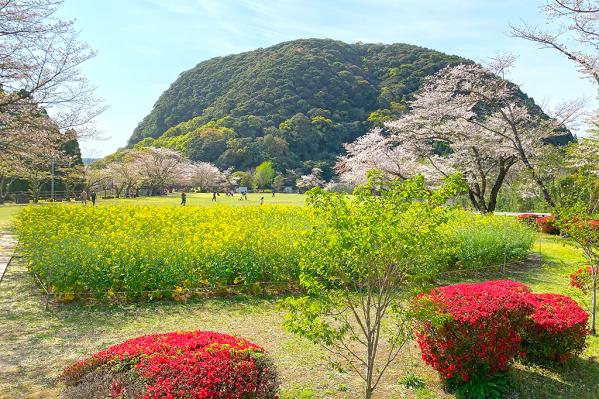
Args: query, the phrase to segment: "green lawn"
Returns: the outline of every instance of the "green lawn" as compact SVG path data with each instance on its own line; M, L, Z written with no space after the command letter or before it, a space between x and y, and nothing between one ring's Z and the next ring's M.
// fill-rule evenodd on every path
M44 310L44 297L24 265L17 260L9 269L0 287L0 398L55 398L58 393L55 379L64 367L105 347L143 334L191 329L207 329L243 336L265 347L274 357L282 381L282 399L335 398L359 398L360 382L350 374L332 368L326 352L303 339L287 333L280 326L284 316L277 308L278 297L259 298L242 296L216 299L199 299L187 302L158 302L121 305L113 304L51 303L48 310ZM508 398L560 398L597 399L599 390L599 337L588 337L588 347L580 358L565 366L540 366L515 364L511 372L514 388ZM571 295L584 305L589 301L578 292L568 287L568 274L577 268L582 259L579 252L559 237L541 235L533 249L542 253L543 258L537 257L507 273L487 274L459 281L508 278L526 282L536 291L557 292ZM444 392L435 372L421 362L418 347L412 342L394 365L380 387L377 398L454 398ZM127 200L111 200L104 203L133 203L177 206L178 198L174 197ZM408 373L420 376L426 383L426 388L415 390L402 387L397 380ZM210 195L193 195L188 199L189 205L210 205ZM279 195L281 202L303 203L303 197ZM7 219L19 209L2 213ZM254 202L260 195L251 195L249 203Z
M11 224L12 218L22 209L27 205L16 205L10 204L12 205L0 205L0 231L9 228Z

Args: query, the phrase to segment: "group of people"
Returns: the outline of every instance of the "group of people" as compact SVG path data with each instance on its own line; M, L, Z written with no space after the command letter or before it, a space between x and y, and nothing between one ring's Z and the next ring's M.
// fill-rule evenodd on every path
M83 205L86 205L87 203L88 197L88 193L84 190L83 190L80 195L80 200ZM93 206L95 206L96 202L97 195L95 191L92 190L90 194L89 193L89 198L91 201Z
M186 192L181 192L181 206L186 206L187 196ZM239 200L248 200L247 193L248 192L244 191L240 193L240 196ZM217 199L217 198L220 194L217 192L213 192L212 198L211 201L216 203ZM261 206L264 202L264 197L263 195L260 199L260 204ZM227 193L227 196L231 195L232 196L233 196L232 192L231 194ZM93 199L95 205L95 198L94 200ZM273 193L273 198L274 196L274 191Z
M84 189L80 194L79 198L81 203L86 206L88 199L91 201L93 206L96 206L96 201L97 195L95 191L91 191L89 195ZM181 192L181 205L186 206L187 196L186 192ZM240 197L239 200L248 200L247 193L246 191L240 193ZM212 199L213 202L217 202L217 198L220 194L217 192L213 192ZM260 199L260 205L264 204L264 195ZM274 197L274 192L272 193L273 197ZM233 194L230 195L233 196Z

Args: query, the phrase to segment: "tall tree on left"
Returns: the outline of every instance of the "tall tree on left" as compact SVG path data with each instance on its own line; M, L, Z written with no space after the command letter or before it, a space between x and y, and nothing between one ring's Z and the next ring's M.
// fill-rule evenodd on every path
M72 21L61 21L54 15L63 2L60 0L0 0L0 164L27 168L33 160L50 162L66 139L73 139L62 134L68 129L76 129L79 136L90 136L94 134L92 120L105 108L95 94L94 89L80 72L80 65L95 55L88 45L80 41Z

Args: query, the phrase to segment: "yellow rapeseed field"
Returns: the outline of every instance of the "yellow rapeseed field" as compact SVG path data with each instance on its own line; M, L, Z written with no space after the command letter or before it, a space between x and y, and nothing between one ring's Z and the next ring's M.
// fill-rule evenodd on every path
M123 295L128 299L140 298L185 297L201 289L217 289L228 286L237 286L256 289L267 283L292 284L298 280L297 254L294 244L310 223L307 209L295 206L251 206L239 208L223 207L147 207L133 206L79 207L56 205L41 207L28 207L18 216L15 223L24 253L30 261L30 267L55 294L66 300L87 296L109 298Z

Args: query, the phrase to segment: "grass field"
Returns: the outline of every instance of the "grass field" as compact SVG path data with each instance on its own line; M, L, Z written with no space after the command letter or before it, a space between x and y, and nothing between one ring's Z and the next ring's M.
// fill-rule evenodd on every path
M157 302L120 305L109 304L51 303L47 311L44 307L44 295L23 263L17 259L8 270L0 286L0 398L57 398L56 378L64 367L109 345L144 334L177 330L200 329L214 330L247 338L269 350L276 361L282 384L282 399L343 398L359 398L361 383L351 375L332 368L326 352L303 339L287 333L280 326L284 316L277 308L278 298L239 296L216 299L199 299L187 302ZM511 372L514 389L507 397L511 399L560 398L599 399L599 337L589 337L587 349L580 358L565 366L536 366L515 364ZM540 235L533 249L543 255L505 273L487 274L466 278L462 276L459 281L511 278L529 284L535 291L564 293L573 296L582 304L588 304L587 298L568 286L568 275L583 261L580 252L558 237ZM436 373L422 362L417 347L413 342L395 363L377 393L377 398L454 398L443 390ZM119 202L178 206L178 195L158 198L123 200L108 200L104 203ZM425 380L426 388L406 389L398 380L409 374L415 374ZM0 207L0 222L7 224L20 207ZM190 195L188 205L211 205L210 195ZM303 196L279 195L277 200L303 204ZM248 203L256 203L261 195L251 195ZM227 198L232 205L239 200Z

